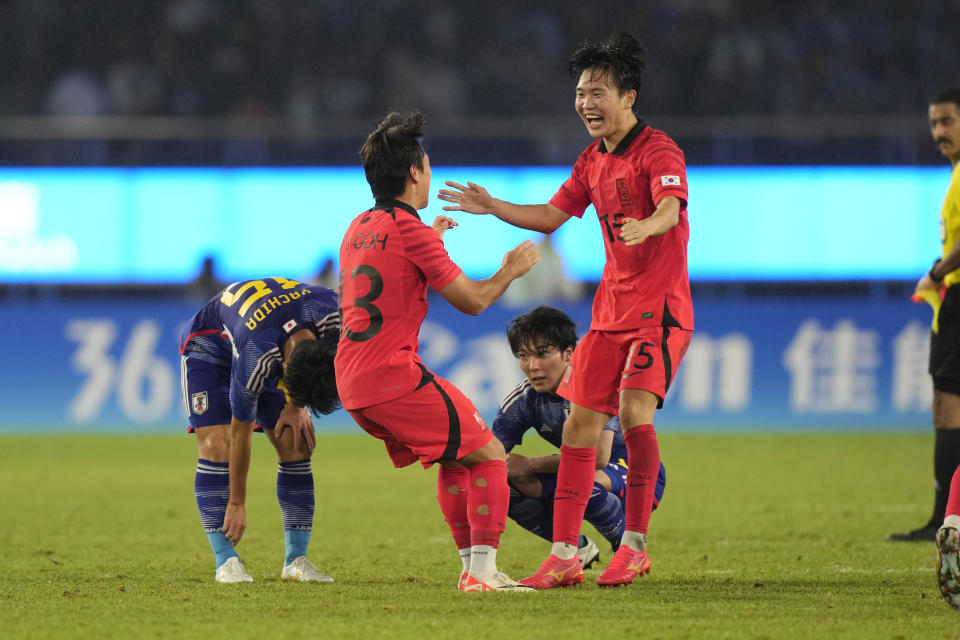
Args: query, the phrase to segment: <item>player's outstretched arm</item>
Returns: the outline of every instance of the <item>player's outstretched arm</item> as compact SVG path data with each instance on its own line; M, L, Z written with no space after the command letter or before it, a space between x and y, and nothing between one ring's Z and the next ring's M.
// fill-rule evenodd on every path
M501 297L513 280L525 274L539 261L540 256L538 247L528 239L504 255L501 268L489 279L473 281L462 273L451 283L439 290L440 294L458 310L469 315L477 315Z
M481 186L469 181L464 185L451 181L444 182L451 189L442 189L438 191L438 198L447 202L453 203L453 206L443 206L444 211L460 211L477 214L491 214L514 226L544 233L551 233L571 217L552 204L519 205L494 198Z
M242 422L233 417L231 425L229 471L230 493L223 524L223 532L226 538L234 545L238 544L246 529L245 501L247 478L250 460L252 433L255 425L250 422Z

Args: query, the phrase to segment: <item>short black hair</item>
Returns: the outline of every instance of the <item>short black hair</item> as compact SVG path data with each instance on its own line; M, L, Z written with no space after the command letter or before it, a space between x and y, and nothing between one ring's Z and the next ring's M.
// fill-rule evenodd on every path
M956 105L959 110L960 108L960 89L950 88L952 89L947 89L940 92L931 99L930 104L935 104L952 103Z
M422 137L425 118L421 112L413 111L408 113L390 112L368 137L360 149L363 168L374 198L378 200L398 197L404 190L410 167L414 166L423 169L424 150L420 142Z
M284 384L288 394L294 403L307 408L315 415L327 415L341 406L337 390L334 366L336 350L321 340L302 340L294 349L290 356L284 375Z
M545 305L541 305L514 318L508 323L507 332L508 342L513 353L516 357L522 348L532 347L539 351L545 350L556 346L561 352L576 345L577 341L576 325L570 317L561 310Z
M617 33L598 45L585 42L574 51L569 60L569 73L574 79L579 78L584 71L589 69L600 76L609 75L621 95L630 90L635 90L639 96L645 64L646 51L637 39L627 33ZM636 110L639 100L635 100L633 105Z

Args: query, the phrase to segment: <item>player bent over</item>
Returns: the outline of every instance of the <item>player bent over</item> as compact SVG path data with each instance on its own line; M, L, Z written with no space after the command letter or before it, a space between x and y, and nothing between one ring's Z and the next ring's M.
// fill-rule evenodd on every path
M560 456L556 454L530 458L510 452L522 439L525 432L532 428L544 439L560 449L563 425L571 403L555 394L577 343L576 326L567 314L558 309L542 305L511 320L507 330L508 341L525 379L503 401L493 424L493 431L508 453L507 470L511 491L509 515L513 520L536 535L552 541L554 500ZM613 551L618 549L624 528L623 498L627 473L627 452L618 418L614 417L605 426L598 443L593 487L586 505L584 517L610 544ZM581 534L576 556L585 570L599 558L599 550L593 541ZM653 509L657 507L662 497L666 480L664 467L661 462L655 491Z
M246 529L245 496L253 429L263 430L278 453L277 496L281 508L285 540L285 556L281 576L282 580L333 582L306 558L312 527L315 503L311 456L316 441L309 411L325 415L338 407L333 362L339 331L336 292L282 278L269 278L233 283L211 299L190 321L180 340L182 389L189 417L189 431L196 432L199 454L195 478L196 502L215 557L217 582L252 582L234 549Z
M337 386L344 406L364 430L383 441L395 467L404 467L418 460L426 467L439 463L437 499L459 550L463 568L457 587L464 591L526 590L497 569L495 560L500 537L505 525L509 498L504 450L468 398L448 381L433 374L423 365L418 354L418 334L427 310L427 286L431 286L457 309L474 316L502 296L512 280L525 274L539 259L537 247L527 240L504 256L501 268L487 280L471 281L448 256L441 235L456 222L441 215L428 227L416 212L428 205L431 173L429 159L419 141L424 124L421 113L390 113L361 146L362 164L376 204L356 217L348 228L340 249L342 330L336 358Z
M570 176L547 204L520 205L493 198L481 185L448 182L438 197L454 204L443 209L493 215L516 226L549 234L573 217L581 217L589 204L594 205L601 227L606 259L602 278L594 300L590 330L576 348L557 393L571 401L571 412L565 423L554 509L553 545L551 553L535 575L521 581L541 589L579 583L584 578L575 554L584 510L591 494L599 436L612 415L619 416L630 461L625 499L625 531L619 549L596 583L602 586L625 586L651 570L646 541L659 465L659 446L653 422L692 336L693 314L687 271L688 222L686 173L683 152L665 133L645 125L634 113L645 65L643 47L629 34L618 34L600 45L584 44L570 58L569 71L577 80L575 107L589 134L596 139L577 159Z

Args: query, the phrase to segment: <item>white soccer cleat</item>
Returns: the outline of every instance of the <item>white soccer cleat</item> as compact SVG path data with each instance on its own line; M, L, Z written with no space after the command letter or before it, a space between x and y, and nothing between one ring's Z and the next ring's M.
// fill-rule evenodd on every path
M577 549L577 557L583 569L587 569L597 561L599 560L600 554L597 546L589 537L585 536L587 543Z
M461 590L465 592L511 591L512 592L532 592L536 590L511 579L501 571L497 571L487 576L479 578L467 572L466 578L461 582L462 586Z
M335 582L333 578L320 572L312 563L303 556L300 556L288 565L284 566L281 573L281 579L284 580L304 582L313 582L330 583Z
M952 607L960 609L960 564L958 564L958 551L960 551L960 529L945 525L938 530L936 537L936 541L938 553L938 566L937 570L939 585L943 597Z
M253 578L246 572L244 566L237 556L233 556L226 561L216 570L215 577L216 581L222 583L232 583L253 582Z

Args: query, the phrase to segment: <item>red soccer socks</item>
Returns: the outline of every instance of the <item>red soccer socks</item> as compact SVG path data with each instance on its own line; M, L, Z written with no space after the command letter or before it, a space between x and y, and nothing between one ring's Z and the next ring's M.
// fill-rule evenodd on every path
M644 424L626 430L624 435L628 453L628 466L627 485L625 495L625 530L647 534L660 462L658 442L653 424Z
M463 467L440 467L438 475L437 498L442 512L451 532L458 549L469 549L471 544L469 520L467 515L470 480L470 471Z
M560 465L558 473L554 504L553 541L572 545L574 553L578 543L585 507L592 491L595 474L596 447L573 447L562 444Z

